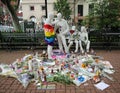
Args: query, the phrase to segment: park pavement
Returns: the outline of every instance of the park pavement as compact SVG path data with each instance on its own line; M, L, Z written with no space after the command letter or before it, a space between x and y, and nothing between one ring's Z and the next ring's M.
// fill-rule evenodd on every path
M95 50L96 54L96 55L101 56L106 60L110 61L110 62L114 68L115 69L115 73L111 75L114 79L114 81L112 81L106 78L103 78L104 82L110 85L109 87L104 90L100 90L95 87L94 84L93 80L90 80L86 82L78 87L77 87L74 85L66 85L58 83L55 83L56 86L55 89L44 89L40 90L42 89L37 89L36 85L34 83L30 83L27 88L24 88L20 82L16 79L11 77L0 76L0 93L120 93L120 50L114 50L110 51L102 50ZM0 63L2 63L9 64L14 62L17 58L21 58L22 57L26 54L33 53L37 51L37 52L41 52L41 50L34 50L36 51L30 50L14 50L10 52L11 51L4 50L0 50Z

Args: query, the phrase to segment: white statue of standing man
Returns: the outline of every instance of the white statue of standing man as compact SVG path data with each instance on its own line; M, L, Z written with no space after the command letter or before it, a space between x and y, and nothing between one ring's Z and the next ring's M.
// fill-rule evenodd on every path
M62 52L68 53L68 49L66 41L66 37L65 36L69 31L69 26L66 20L62 18L62 14L60 13L58 13L57 16L57 18L55 22L56 28L57 28L56 33L58 42L59 48Z
M83 54L85 52L83 48L83 44L86 48L86 52L89 52L90 45L90 41L88 39L88 33L85 26L81 26L81 31L79 32L80 36L79 45L80 43L80 49Z
M52 51L55 39L55 33L54 28L52 23L54 16L51 12L50 14L49 12L48 17L45 21L44 26L45 40L45 41L47 44L48 45L47 48L48 59L52 59Z

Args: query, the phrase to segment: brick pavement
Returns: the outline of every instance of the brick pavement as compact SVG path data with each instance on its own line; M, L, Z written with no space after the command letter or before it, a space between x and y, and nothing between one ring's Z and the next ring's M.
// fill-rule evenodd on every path
M74 85L68 85L66 86L62 84L56 83L56 89L48 90L43 90L37 89L37 87L33 84L35 83L30 83L27 88L24 88L22 85L17 79L9 77L0 76L0 93L119 93L120 91L120 50L104 51L106 50L95 50L98 56L101 56L105 58L103 59L110 61L113 66L115 70L115 73L111 75L114 79L116 81L111 81L106 78L103 78L104 82L110 85L108 88L102 91L97 89L98 88L94 87L94 82L91 80L88 81L78 87L77 87ZM14 51L10 52L5 50L0 50L0 63L5 63L9 64L13 62L14 60L15 62L15 59L23 57L26 53L29 54L29 53L33 53L33 51L31 50L24 50ZM34 52L38 51L39 52L42 50L35 50Z

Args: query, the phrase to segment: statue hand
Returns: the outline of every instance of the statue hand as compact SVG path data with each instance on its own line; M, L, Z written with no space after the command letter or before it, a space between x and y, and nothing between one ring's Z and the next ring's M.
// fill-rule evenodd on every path
M65 35L67 34L67 31L65 31L60 34Z

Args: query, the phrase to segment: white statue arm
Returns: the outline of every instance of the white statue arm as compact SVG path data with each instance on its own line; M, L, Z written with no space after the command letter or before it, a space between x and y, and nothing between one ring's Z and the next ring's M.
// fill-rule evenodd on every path
M68 39L68 43L70 43L73 39L71 33Z
M58 30L57 22L58 24L58 20L56 20L52 22L52 25L54 25L54 30L56 33L57 28Z
M65 26L66 28L64 32L62 32L62 35L64 35L68 33L69 31L69 26L66 20L63 19L65 23Z
M85 34L86 39L85 42L89 41L88 40L88 34L89 33L85 32L86 36Z
M52 22L53 25L57 24L58 20L56 20Z

